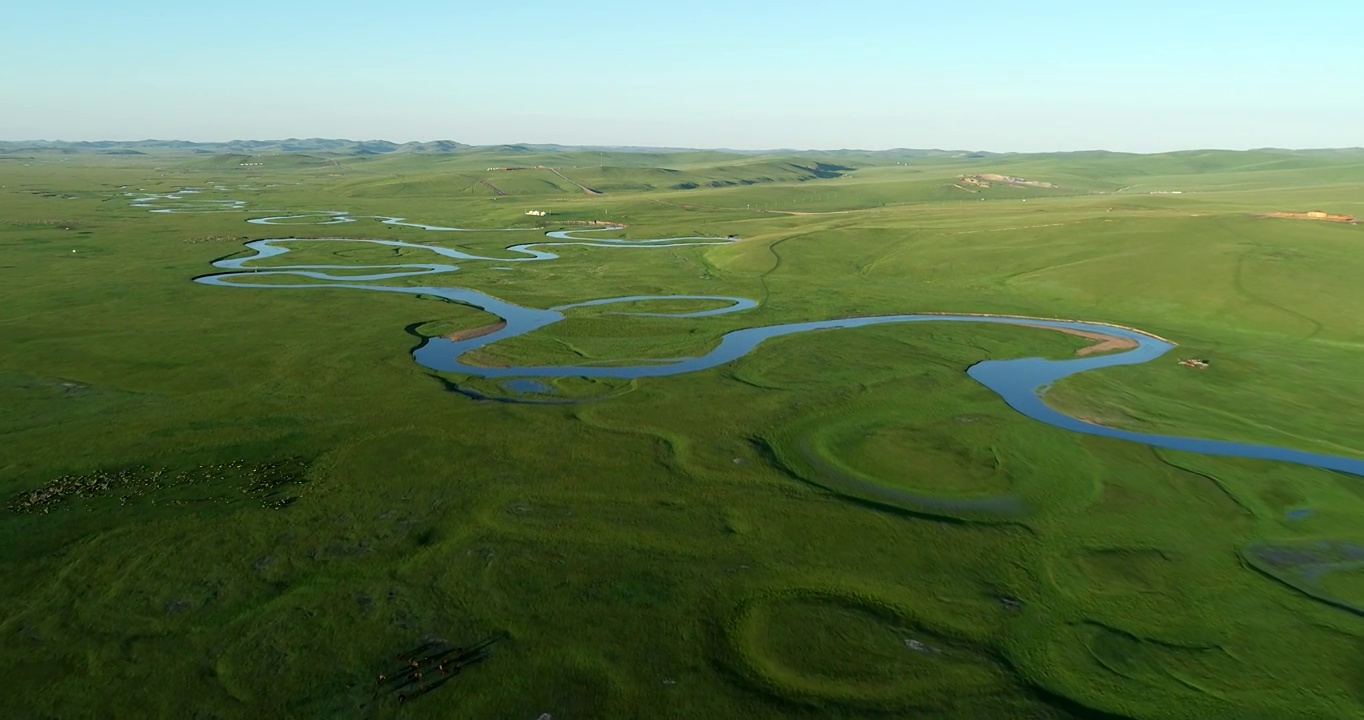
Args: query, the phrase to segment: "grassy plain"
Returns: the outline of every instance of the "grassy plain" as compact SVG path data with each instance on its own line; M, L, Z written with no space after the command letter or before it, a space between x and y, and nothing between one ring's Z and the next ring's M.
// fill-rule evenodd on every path
M605 236L742 235L734 245L628 250L565 247L555 262L465 264L459 273L404 281L468 286L532 308L635 294L736 295L761 301L755 310L708 318L623 318L580 307L564 323L483 350L485 363L562 364L701 354L733 328L851 315L937 311L1022 314L1115 322L1154 332L1182 345L1158 362L1074 376L1049 391L1054 406L1110 425L1364 456L1364 326L1356 280L1364 273L1364 226L1256 217L1260 212L1316 210L1364 216L1364 154L1255 152L945 158L538 152L506 149L374 156L0 153L0 617L0 675L9 718L72 717L845 718L1357 718L1364 707L1364 552L1364 479L1278 463L1205 457L1065 432L1019 416L964 374L979 359L1073 355L1083 339L1031 328L920 324L810 333L771 341L732 364L686 376L611 383L605 400L554 407L478 402L454 393L408 356L421 337L488 325L495 316L431 299L338 289L225 289L190 283L250 239L281 236L390 238L491 252L539 236L529 209L549 210L547 230L567 221L611 220L630 226ZM403 650L435 637L463 646L498 636L489 659L405 705L374 681ZM478 228L527 227L527 233L432 233L365 220L341 225L249 226L247 216L338 210ZM418 251L307 243L274 264L433 262ZM129 206L128 191L167 192L205 187L197 199L245 199L245 212L163 214ZM1061 186L959 188L960 174L1013 174ZM1205 372L1179 367L1174 356L1212 359ZM555 166L573 182L542 170L494 171L509 166ZM712 305L656 303L649 310L699 309Z

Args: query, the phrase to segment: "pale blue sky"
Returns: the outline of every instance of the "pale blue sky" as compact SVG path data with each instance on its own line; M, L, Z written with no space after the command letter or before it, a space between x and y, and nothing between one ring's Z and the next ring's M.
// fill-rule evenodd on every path
M1150 0L1124 3L1062 0L898 0L694 0L674 3L633 0L258 1L222 3L84 0L15 2L0 12L0 139L225 139L303 137L409 140L451 139L469 143L538 142L761 148L925 147L1031 151L1100 148L1139 151L1204 148L1364 146L1364 0Z

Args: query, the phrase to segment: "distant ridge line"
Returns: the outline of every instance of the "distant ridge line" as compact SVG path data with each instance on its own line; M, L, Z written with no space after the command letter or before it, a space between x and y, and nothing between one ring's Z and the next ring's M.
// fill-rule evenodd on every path
M76 141L54 140L0 140L0 154L29 151L84 152L133 155L154 151L180 150L203 154L250 153L331 153L349 155L377 155L399 153L479 153L579 152L660 153L682 153L711 152L741 155L826 155L833 156L862 155L886 158L981 158L1042 155L1137 156L1179 155L1214 152L1241 153L1316 154L1329 153L1364 153L1364 147L1291 149L1270 147L1242 150L1204 149L1149 153L1096 150L1041 152L1004 152L901 147L878 150L848 148L832 149L769 148L765 149L711 148L668 146L539 144L521 143L475 145L449 140L395 142L381 139L359 140L332 138L288 138L272 140L194 141L153 139Z

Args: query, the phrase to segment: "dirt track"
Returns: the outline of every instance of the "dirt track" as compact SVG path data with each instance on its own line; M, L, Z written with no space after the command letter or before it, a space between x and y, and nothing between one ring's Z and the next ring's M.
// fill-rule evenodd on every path
M599 191L583 185L569 178L556 168L545 166L536 166L547 170L568 182L580 188L585 194L592 195L597 195L604 194Z

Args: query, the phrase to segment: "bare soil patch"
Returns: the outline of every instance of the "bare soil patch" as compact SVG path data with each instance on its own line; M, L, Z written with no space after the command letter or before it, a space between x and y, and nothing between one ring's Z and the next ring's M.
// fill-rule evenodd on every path
M977 187L986 188L991 187L991 183L997 183L1016 186L1054 189L1058 187L1053 183L991 173L960 176L960 182Z
M499 321L499 322L480 327L457 331L449 334L446 338L453 341L460 341L479 337L496 332L506 327L506 321Z
M1094 344L1083 347L1076 351L1076 355L1083 356L1106 352L1125 350L1137 347L1139 342L1130 338L1076 329L1036 325L1029 325L1029 327L1058 331L1096 341Z
M1296 212L1281 212L1272 212L1263 214L1262 217L1268 217L1292 219L1315 220L1333 222L1341 222L1355 224L1361 221L1353 216L1338 214L1333 214L1320 211Z

